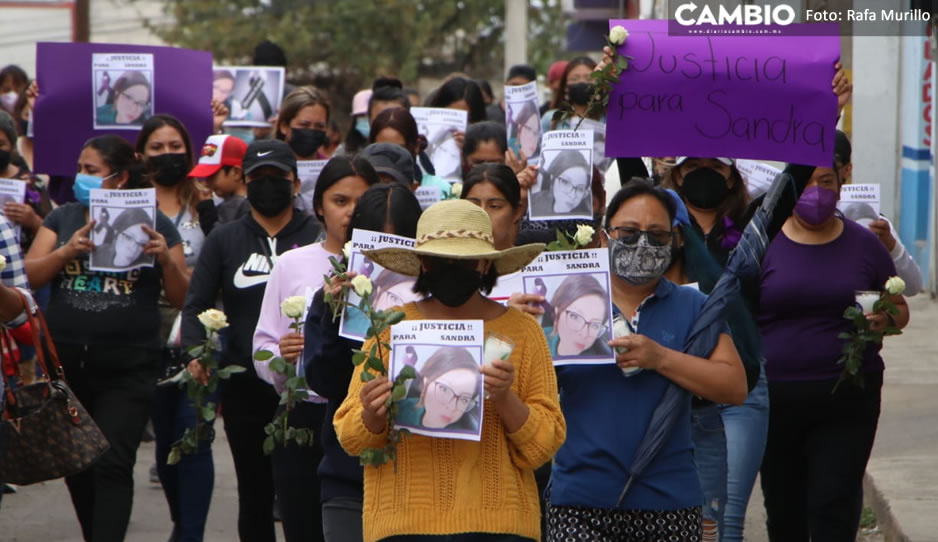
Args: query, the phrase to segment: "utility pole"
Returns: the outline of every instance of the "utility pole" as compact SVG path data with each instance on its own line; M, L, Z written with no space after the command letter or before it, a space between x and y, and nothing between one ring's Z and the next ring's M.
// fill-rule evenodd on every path
M505 10L505 48L504 55L505 63L503 77L512 65L527 63L527 0L504 0Z
M73 13L73 42L90 42L90 5L89 7L90 0L74 0Z

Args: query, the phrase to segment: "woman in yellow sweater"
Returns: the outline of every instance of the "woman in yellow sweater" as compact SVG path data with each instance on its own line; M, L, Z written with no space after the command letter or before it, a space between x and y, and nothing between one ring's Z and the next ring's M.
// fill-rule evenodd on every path
M564 441L566 428L558 399L558 390L547 341L537 322L530 316L487 299L481 292L489 292L499 276L519 270L543 251L543 244L529 245L498 251L494 249L490 219L484 210L465 200L445 200L427 209L418 221L416 243L413 249L396 248L365 252L371 260L397 273L418 277L414 289L428 298L402 307L407 320L483 319L486 334L492 332L512 340L516 346L507 360L497 360L482 367L487 396L480 442L409 435L398 445L397 471L392 463L365 468L363 525L364 541L463 541L510 542L540 539L540 515L534 470L551 459ZM357 367L346 398L333 419L339 441L350 455L358 455L366 448L383 447L387 440L386 406L392 384L384 377L363 384ZM370 341L362 349L370 350Z

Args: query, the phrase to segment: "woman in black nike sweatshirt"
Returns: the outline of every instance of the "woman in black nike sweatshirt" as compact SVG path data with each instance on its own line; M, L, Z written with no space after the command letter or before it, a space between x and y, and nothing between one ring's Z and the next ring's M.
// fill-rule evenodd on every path
M267 279L276 259L288 250L313 243L320 233L320 225L313 217L293 208L294 197L300 190L295 157L287 144L278 140L263 140L250 144L244 159L244 168L251 214L233 222L219 226L207 237L193 274L183 310L182 338L185 349L200 344L205 338L204 328L197 318L200 313L215 306L219 291L229 324L222 332L221 366L236 364L246 368L245 372L234 375L221 385L221 402L224 414L224 426L234 461L238 484L239 500L238 530L241 542L275 542L272 512L274 493L271 460L263 454L264 426L273 419L279 399L273 388L256 376L252 359L252 339L260 311ZM206 378L195 360L189 364L189 371L198 379Z

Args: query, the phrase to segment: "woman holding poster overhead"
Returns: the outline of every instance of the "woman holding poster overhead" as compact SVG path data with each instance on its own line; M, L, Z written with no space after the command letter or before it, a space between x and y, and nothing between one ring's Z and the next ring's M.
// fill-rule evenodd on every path
M50 330L74 392L107 437L112 447L91 469L66 479L85 540L122 540L130 518L133 499L133 467L144 427L152 412L155 384L159 372L162 347L158 302L162 289L173 307L181 307L189 283L180 238L168 217L157 211L156 230L144 225L142 229L149 237L143 252L156 258L156 265L122 273L90 271L87 256L95 246L89 237L95 222L87 215L91 189L142 189L146 182L133 148L121 137L107 135L89 139L80 153L74 191L78 201L59 207L46 218L27 256L26 267L33 288L51 284L51 297L46 314Z
M612 276L612 299L615 310L629 321L633 334L614 339L608 344L616 349L617 365L568 365L556 368L568 430L568 439L555 457L549 495L548 540L559 542L579 540L631 541L636 540L668 540L678 542L701 541L701 506L704 502L694 460L690 429L690 394L737 405L745 399L745 374L728 333L723 333L709 359L690 356L681 351L705 299L697 290L675 285L662 276L670 264L675 208L667 193L644 181L635 179L625 184L611 201L605 216ZM690 392L679 406L683 413L662 449L623 497L622 490L630 476L629 468L654 412L666 389L673 384Z
M484 400L481 441L453 440L414 434L407 436L397 447L397 467L390 462L377 467L365 466L363 528L365 541L410 539L417 534L421 540L519 541L540 539L540 515L533 469L549 461L566 436L565 422L559 408L556 383L547 342L536 321L518 311L503 306L484 297L500 276L522 269L543 250L543 245L528 245L499 251L493 246L491 222L484 210L467 201L443 201L428 208L419 219L415 248L391 248L364 252L376 263L401 274L417 276L417 289L429 298L404 306L405 320L483 320L486 333L494 333L515 342L507 360L497 359L483 366L484 386L489 398ZM367 448L384 447L388 433L385 405L391 394L391 384L384 376L363 384L360 365L352 376L347 395L333 420L340 443L350 454L358 455ZM362 347L369 350L372 339ZM384 354L387 367L390 353Z

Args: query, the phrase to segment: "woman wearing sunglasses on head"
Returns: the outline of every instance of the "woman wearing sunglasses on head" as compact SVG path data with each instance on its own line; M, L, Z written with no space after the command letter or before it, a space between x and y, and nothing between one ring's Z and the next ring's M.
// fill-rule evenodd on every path
M675 207L667 193L640 179L632 179L614 196L607 211L606 222L611 264L612 299L615 311L629 320L634 334L610 341L609 346L617 348L617 364L562 366L556 370L569 437L554 458L547 518L548 540L562 542L585 539L613 541L660 540L687 542L701 540L701 506L704 500L694 460L690 429L690 394L726 403L740 404L746 396L745 372L728 333L721 334L717 346L707 359L681 353L706 297L692 288L678 286L661 276L671 263L671 243ZM630 475L629 468L654 412L671 382L690 392L678 407L683 411L663 447L620 501L620 495ZM628 375L624 371L636 368L645 370Z

